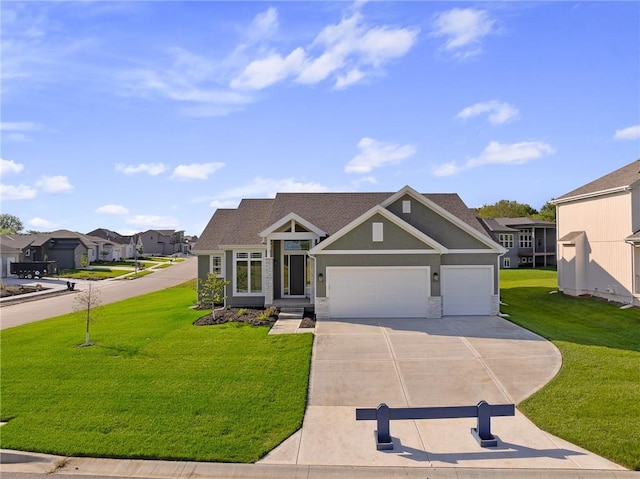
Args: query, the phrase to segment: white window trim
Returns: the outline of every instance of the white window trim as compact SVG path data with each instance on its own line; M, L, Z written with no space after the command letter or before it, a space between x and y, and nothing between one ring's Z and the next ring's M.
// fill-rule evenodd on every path
M220 257L220 273L216 276L219 278L224 278L225 276L226 269L225 268L225 254L226 253L223 252L219 253L214 253L209 255L209 271L210 273L214 273L214 262L213 258L216 257Z
M372 242L383 242L384 236L384 224L381 222L373 222L372 225Z
M264 284L264 260L266 254L264 250L246 249L248 250L239 250L233 252L233 296L250 296L257 297L264 296L265 285ZM258 292L251 292L251 280L250 276L251 268L251 261L259 261L261 265L262 275L262 290ZM248 261L248 269L247 286L248 292L237 292L237 261ZM238 253L247 253L247 258L237 258ZM254 258L251 257L253 253L260 253L261 257L260 259Z
M503 268L508 269L510 269L511 268L510 263L510 257L503 257Z

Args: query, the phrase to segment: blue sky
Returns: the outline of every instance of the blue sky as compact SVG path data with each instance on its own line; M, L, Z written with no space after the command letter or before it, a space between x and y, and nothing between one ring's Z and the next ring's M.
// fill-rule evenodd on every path
M508 198L539 208L548 200L640 158L640 2L301 2L113 1L47 2L2 1L1 172L2 212L19 216L27 230L47 231L62 228L85 233L102 226L125 234L152 229L179 229L198 236L217 207L235 207L243 197L271 197L278 191L397 191L407 184L421 192L457 192L470 208Z

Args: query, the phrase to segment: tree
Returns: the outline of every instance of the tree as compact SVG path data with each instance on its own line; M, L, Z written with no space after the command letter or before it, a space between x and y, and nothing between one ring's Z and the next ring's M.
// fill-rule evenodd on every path
M90 323L96 319L96 314L95 309L101 305L100 292L93 289L90 282L88 289L81 292L74 298L73 308L76 313L81 313L84 318L86 325L85 341L81 346L91 346L89 329Z
M532 216L538 220L554 222L556 221L556 207L548 202L546 202L542 207L537 215Z
M14 234L22 231L24 227L22 221L17 217L13 215L4 213L0 215L0 234Z
M89 259L87 254L85 253L84 252L81 256L80 260L80 264L82 268L87 268L89 265Z
M491 205L484 205L481 207L476 209L478 216L485 218L505 218L528 217L538 214L538 211L533 208L529 205L510 200L505 200L503 199Z
M211 307L213 319L215 316L215 305L222 303L226 300L226 296L224 294L225 288L230 282L218 277L215 273L208 273L206 279L199 279L198 297L198 301L201 307Z

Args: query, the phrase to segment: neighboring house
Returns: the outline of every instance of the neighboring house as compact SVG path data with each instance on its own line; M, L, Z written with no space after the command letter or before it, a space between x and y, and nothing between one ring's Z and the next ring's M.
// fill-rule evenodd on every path
M100 259L107 261L118 261L124 259L129 259L134 258L135 254L134 247L134 237L121 235L114 231L104 228L99 228L87 233L87 235L97 237L109 241L111 245L103 250L105 254L101 252L99 260Z
M489 315L499 313L499 258L506 250L490 238L473 211L468 208L456 194L419 194L408 186L396 193L278 193L274 199L243 199L237 209L217 209L198 241L195 250L198 257L198 277L204 280L209 272L229 281L226 291L227 305L237 307L283 306L290 301L314 307L317 318L342 317L401 317L438 318L444 315Z
M198 238L196 235L190 236L186 236L185 234L182 246L182 253L185 254L189 254L187 255L193 254L193 250Z
M640 159L551 201L557 207L558 249L558 283L560 291L570 295L592 295L619 302L640 306Z
M6 245L19 254L11 256L11 262L57 261L59 269L76 269L81 267L81 258L86 255L90 263L101 257L101 251L110 249L113 245L110 241L100 238L66 230L58 230L47 233L3 235L0 240L3 251Z
M503 269L523 267L543 267L556 265L556 223L538 220L526 217L516 218L483 218L482 220L495 240L508 250L501 258L500 267Z
M182 246L184 242L184 231L166 230L148 230L139 234L140 240L142 242L144 255L170 255L182 252Z
M2 278L10 276L10 264L20 261L21 250L20 248L13 238L16 235L0 235L0 273Z

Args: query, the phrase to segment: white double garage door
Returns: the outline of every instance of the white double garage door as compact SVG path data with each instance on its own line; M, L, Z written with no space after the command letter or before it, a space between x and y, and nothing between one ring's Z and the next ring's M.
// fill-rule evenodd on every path
M426 317L433 278L429 267L327 267L327 292L330 318L395 318ZM493 293L493 266L441 266L439 278L442 299L443 315L487 315L491 313L491 305Z

